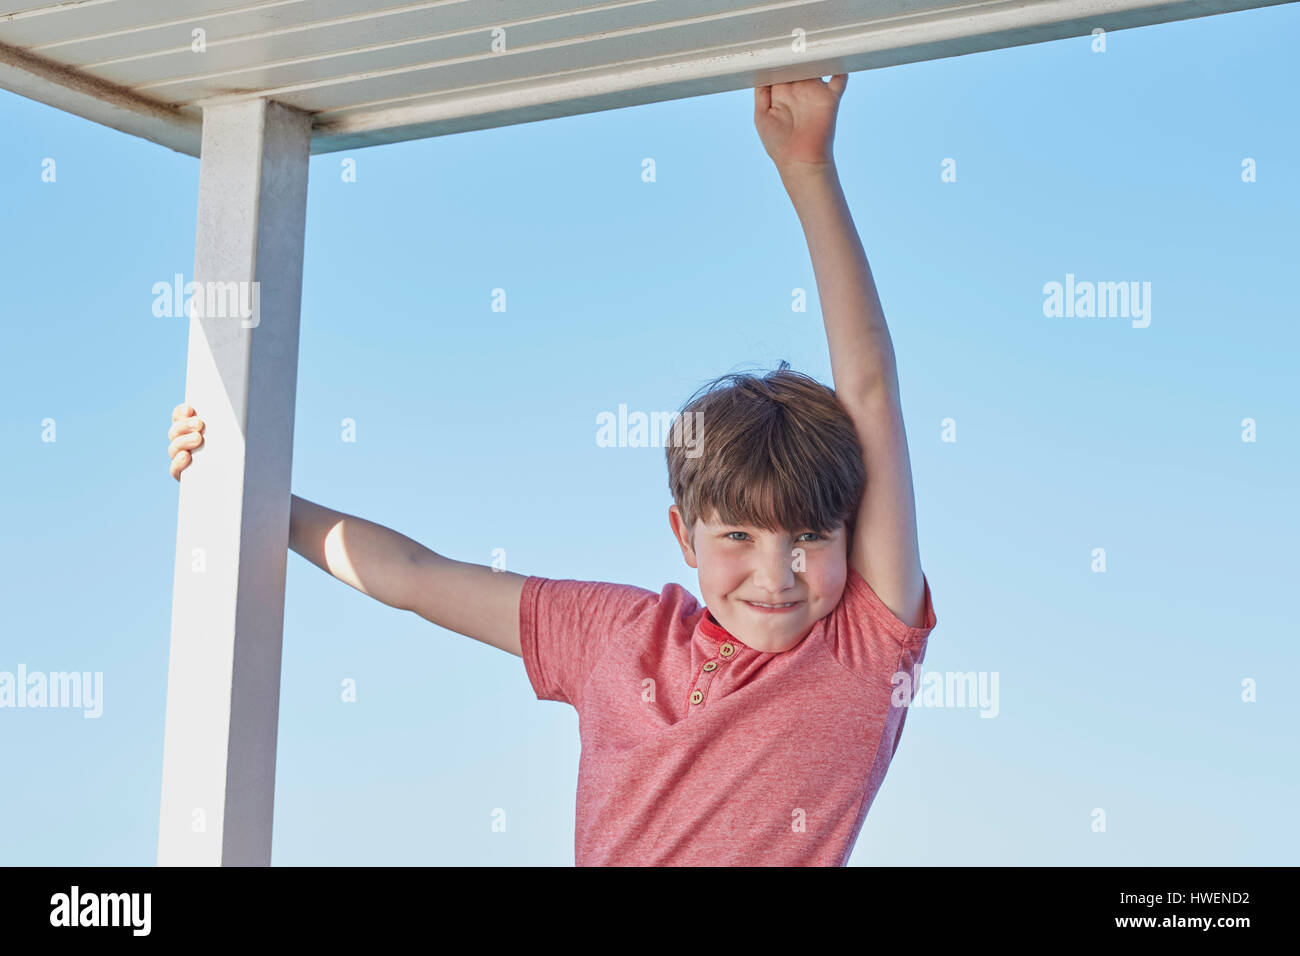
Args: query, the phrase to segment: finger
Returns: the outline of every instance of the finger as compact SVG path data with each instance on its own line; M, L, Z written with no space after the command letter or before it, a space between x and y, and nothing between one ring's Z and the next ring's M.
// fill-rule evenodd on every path
M183 450L192 449L196 449L203 444L203 438L201 434L195 433L188 433L175 439L169 444L168 451L168 456L174 458L177 453Z
M172 415L172 420L174 421L182 417L192 415L194 411L191 406L186 403L180 403L174 409Z
M829 88L838 96L842 95L847 85L848 77L847 73L832 75L829 84Z
M176 455L172 460L169 470L172 477L178 480L181 472L188 466L191 457L188 452L183 451Z
M201 432L205 428L205 424L199 417L192 417L190 418L182 418L174 421L169 430L168 436L169 440L190 432Z
M756 114L760 114L770 109L772 90L771 85L755 86L755 110Z

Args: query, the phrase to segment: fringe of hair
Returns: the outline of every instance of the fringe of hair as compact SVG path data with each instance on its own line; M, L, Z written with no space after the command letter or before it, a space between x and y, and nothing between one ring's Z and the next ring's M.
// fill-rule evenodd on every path
M696 519L777 531L830 533L842 525L852 528L867 478L862 453L853 423L831 389L810 376L790 369L784 360L776 369L765 374L729 373L706 383L681 407L672 432L680 437L683 417L696 424L694 438L699 446L689 450L683 441L668 441L666 451L670 492L686 522L692 545Z

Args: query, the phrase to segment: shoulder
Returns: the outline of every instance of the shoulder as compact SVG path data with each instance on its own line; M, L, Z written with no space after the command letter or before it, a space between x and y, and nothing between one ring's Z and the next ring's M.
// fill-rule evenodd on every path
M565 605L588 616L629 620L647 617L690 618L701 609L698 600L684 586L671 582L663 585L658 592L638 585L598 580L555 578L533 575L525 579L521 596L521 605L528 606L544 601L552 605Z
M913 627L898 619L883 602L860 573L850 566L843 594L838 604L824 620L824 634L832 654L839 663L858 676L873 683L890 682L899 670L909 670L923 659L930 634L937 622L931 598L928 578L924 583L924 625Z
M911 626L901 620L886 606L866 579L853 567L849 564L844 594L832 615L839 614L845 622L866 625L898 644L914 644L924 640L935 627L937 620L933 606L928 578L923 575L923 622L921 626Z

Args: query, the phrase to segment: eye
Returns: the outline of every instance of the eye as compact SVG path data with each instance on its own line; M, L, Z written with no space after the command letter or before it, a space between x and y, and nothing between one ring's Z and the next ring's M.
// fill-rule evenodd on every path
M807 532L799 537L804 537L811 536L812 539L817 540L825 540L824 536L818 533L812 532Z
M731 540L739 540L741 539L732 538L731 535L744 535L748 537L747 533L742 531L734 531L727 534L726 537Z

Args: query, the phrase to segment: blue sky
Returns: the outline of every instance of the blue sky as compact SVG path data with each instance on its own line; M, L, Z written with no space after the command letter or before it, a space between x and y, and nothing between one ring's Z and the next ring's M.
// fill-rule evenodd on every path
M925 671L998 674L998 715L943 706L914 713L859 839L851 864L1293 864L1297 858L1297 627L1284 597L1297 573L1297 311L1294 288L1300 191L1296 4L1112 33L1102 54L1085 37L852 75L841 107L835 157L880 290L899 363L924 565L938 616ZM517 573L699 588L670 535L663 448L598 447L595 418L604 410L672 411L709 377L781 361L831 383L814 277L798 221L752 126L751 90L312 158L293 470L294 493L390 526L453 558L489 564L495 547ZM0 820L0 863L153 865L156 855L177 497L165 455L171 408L184 398L187 323L151 315L153 283L192 274L198 161L10 94L0 93L0 198L5 346L0 352L0 500L5 500L0 670L103 672L102 716L66 709L0 709ZM535 699L519 659L376 602L289 555L273 856L274 864L572 864L578 737L573 709ZM1150 320L1044 316L1044 285L1074 280L1151 283ZM358 703L339 703L342 679L357 680ZM793 288L808 290L808 311L790 311ZM490 829L495 807L508 808L507 832ZM507 289L507 312L491 311L492 289ZM356 420L357 442L340 441L342 419ZM57 160L57 182L40 181L45 157ZM356 159L357 182L342 182L341 161ZM641 181L643 158L655 158L657 181ZM1256 161L1257 182L1242 182L1244 158ZM946 158L956 160L957 181L940 181ZM1092 571L1094 548L1105 548L1106 572Z

